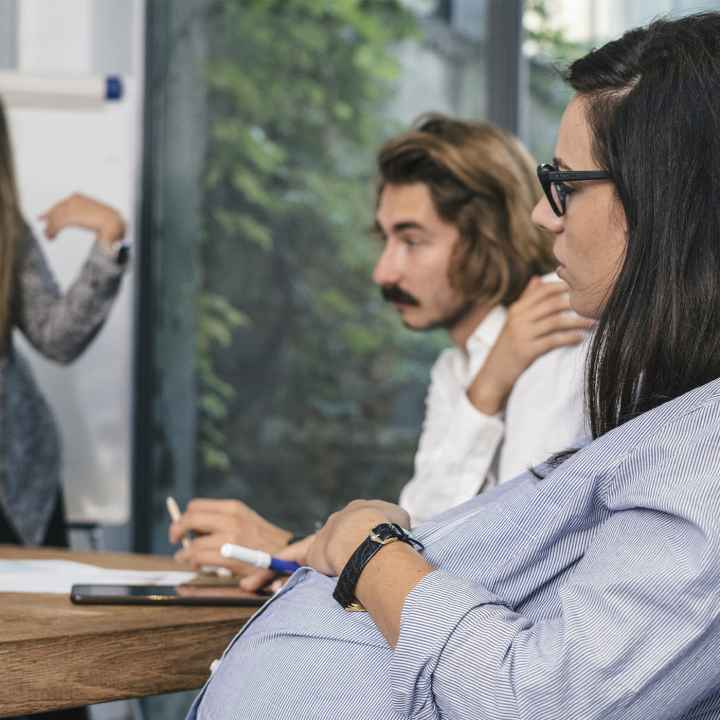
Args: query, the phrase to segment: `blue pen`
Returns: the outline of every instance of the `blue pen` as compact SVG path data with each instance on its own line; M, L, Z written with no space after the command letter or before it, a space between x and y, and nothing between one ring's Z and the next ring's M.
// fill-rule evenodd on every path
M276 558L265 552L229 543L226 543L221 546L220 553L224 558L238 560L252 565L259 568L270 569L276 572L286 574L291 574L301 566L297 562L284 560Z

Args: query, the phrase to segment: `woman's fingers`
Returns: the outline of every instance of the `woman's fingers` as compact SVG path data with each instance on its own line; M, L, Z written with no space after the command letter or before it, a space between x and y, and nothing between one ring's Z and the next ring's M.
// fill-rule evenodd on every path
M240 585L243 589L254 592L266 586L275 578L275 582L272 583L271 589L275 589L276 584L281 588L287 580L287 576L279 576L271 570L256 570L241 581ZM308 551L315 539L315 533L297 542L292 544L275 554L277 558L285 560L292 560L306 566L307 562Z

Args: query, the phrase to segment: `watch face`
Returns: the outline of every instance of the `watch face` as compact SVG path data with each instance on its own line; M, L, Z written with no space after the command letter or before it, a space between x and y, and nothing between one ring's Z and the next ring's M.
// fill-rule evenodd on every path
M391 538L401 538L405 537L405 533L398 525L391 523L383 523L374 527L371 532L371 537L374 535L380 542Z

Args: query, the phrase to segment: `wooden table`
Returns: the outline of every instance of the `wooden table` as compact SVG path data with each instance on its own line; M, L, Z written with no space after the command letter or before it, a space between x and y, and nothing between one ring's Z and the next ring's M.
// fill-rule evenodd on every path
M167 607L133 606L73 605L67 596L55 594L0 593L0 717L198 688L208 678L210 662L221 654L228 642L253 612L253 608L184 606ZM140 570L183 569L168 558L112 553L84 553L0 545L0 559L62 559L91 563L102 567Z

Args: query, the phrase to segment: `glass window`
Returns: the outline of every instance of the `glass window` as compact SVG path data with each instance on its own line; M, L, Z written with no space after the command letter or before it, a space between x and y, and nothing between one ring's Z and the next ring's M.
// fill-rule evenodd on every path
M173 493L183 505L192 496L239 498L276 523L302 534L350 499L364 495L396 500L402 485L410 479L431 364L447 341L443 334L417 334L406 330L370 280L380 246L370 233L374 217L374 164L376 151L386 138L404 129L422 112L441 111L472 118L485 114L484 3L377 0L321 4L313 0L238 0L230 2L154 3L148 4L148 70L144 228L145 256L141 264L140 345L135 474L136 547L157 552L169 552L164 497Z
M526 37L524 50L528 65L527 109L532 122L526 123L528 146L536 157L545 160L552 158L556 132L562 112L572 92L561 80L559 72L577 57L632 28L645 24L665 15L676 16L706 10L718 10L717 0L640 0L630 3L619 0L526 0L524 18Z
M369 234L374 208L373 173L375 152L383 140L429 109L478 116L483 104L479 38L458 29L466 26L456 7L387 2L324 4L294 1L276 5L258 2L228 4L209 21L208 98L209 117L205 175L204 237L200 254L203 276L199 296L199 383L200 401L195 492L203 495L240 497L281 524L304 533L344 502L363 495L396 499L401 486L410 477L430 365L445 338L410 334L384 305L369 276L380 247Z

